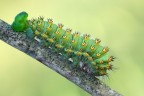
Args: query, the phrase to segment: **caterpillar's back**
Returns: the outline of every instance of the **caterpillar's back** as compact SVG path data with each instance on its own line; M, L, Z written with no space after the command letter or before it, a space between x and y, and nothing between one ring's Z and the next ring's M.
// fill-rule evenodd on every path
M108 70L112 69L112 65L109 63L115 58L112 56L108 56L107 52L109 51L108 47L104 47L100 45L100 42L102 42L98 39L93 39L89 37L91 36L87 34L81 35L77 32L73 33L71 32L72 30L68 28L69 29L63 29L63 25L61 24L57 24L59 25L54 24L52 19L48 19L45 22L43 17L39 17L36 19L28 20L26 19L26 23L24 22L26 27L27 28L22 31L26 31L26 33L27 37L32 38L32 39L36 37L39 39L44 46L50 47L58 53L61 53L64 58L68 58L66 59L69 60L71 59L72 65L73 66L76 68L80 68L87 73L92 74L93 74L96 76L108 75L107 74L107 70ZM14 23L18 25L20 24L23 25L19 22L18 21L16 17ZM12 27L16 32L18 28L15 30L16 29ZM21 16L23 16L18 14L17 17ZM23 15L27 15L25 14L23 13ZM28 17L24 17L26 18ZM23 26L22 27L23 29Z

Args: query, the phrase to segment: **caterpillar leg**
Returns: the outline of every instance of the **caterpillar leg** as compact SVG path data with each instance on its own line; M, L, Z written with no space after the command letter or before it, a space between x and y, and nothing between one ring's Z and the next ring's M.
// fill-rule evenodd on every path
M34 34L31 28L27 28L26 31L26 36L31 39L35 38L34 37Z

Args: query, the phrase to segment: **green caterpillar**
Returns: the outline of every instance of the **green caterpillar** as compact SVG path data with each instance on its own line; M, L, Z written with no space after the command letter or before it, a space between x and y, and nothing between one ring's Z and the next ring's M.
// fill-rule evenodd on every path
M77 67L75 68L81 68L84 72L88 73L93 74L96 76L100 76L107 75L107 70L111 70L112 69L112 65L109 63L114 60L114 57L112 56L108 56L107 52L109 51L108 47L104 47L100 45L100 41L101 42L99 39L95 39L95 40L90 38L90 35L86 34L85 33L82 37L78 32L72 33L70 32L73 30L69 29L64 30L62 27L64 26L61 24L57 24L59 25L53 24L53 23L52 19L48 19L45 22L43 17L38 17L37 19L27 20L28 14L25 12L21 12L16 16L14 21L11 26L14 31L19 32L24 32L28 38L34 39L36 36L42 43L42 44L53 49L62 54L62 56L68 59L71 59L72 65L75 66Z

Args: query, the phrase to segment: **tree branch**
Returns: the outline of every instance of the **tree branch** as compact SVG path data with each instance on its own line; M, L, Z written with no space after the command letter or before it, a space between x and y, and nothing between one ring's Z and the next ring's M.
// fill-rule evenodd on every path
M25 34L21 33L17 33L12 30L9 24L5 23L4 21L0 20L0 39L2 40L8 44L27 54L35 59L36 59L45 65L63 76L77 85L89 93L93 96L123 96L121 95L107 86L101 81L94 77L86 74L86 73L80 70L72 68L69 66L71 62L67 60L63 59L61 55L54 52L52 49L44 47L45 46L39 45L41 44L37 41L39 40L32 40L27 38Z

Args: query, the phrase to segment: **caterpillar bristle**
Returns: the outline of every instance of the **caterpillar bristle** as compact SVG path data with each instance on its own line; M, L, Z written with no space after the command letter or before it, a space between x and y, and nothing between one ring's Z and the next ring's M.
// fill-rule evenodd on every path
M80 36L80 32L76 32L72 34L74 35L72 36L78 37L76 36Z
M41 16L38 18L43 21L45 19L43 18L45 17Z

